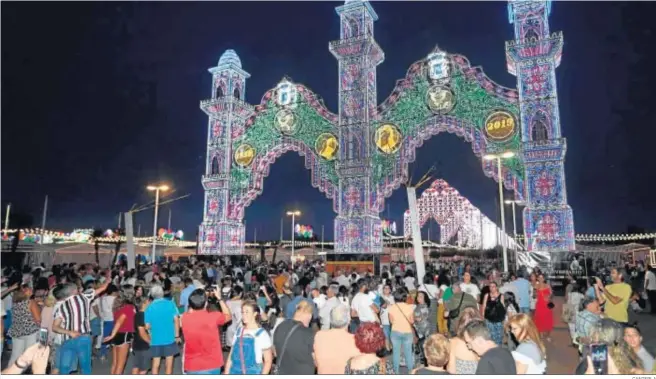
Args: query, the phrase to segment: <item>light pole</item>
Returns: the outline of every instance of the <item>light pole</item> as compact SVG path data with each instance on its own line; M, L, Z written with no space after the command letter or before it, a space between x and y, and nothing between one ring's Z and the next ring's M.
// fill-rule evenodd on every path
M524 205L524 202L519 200L505 200L505 204L511 204L512 206L513 231L513 237L515 245L515 269L517 270L519 266L519 263L517 257L517 250L518 246L517 239L516 214L516 205Z
M301 215L301 212L297 210L293 210L295 211L288 211L286 212L287 216L291 216L292 217L291 230L291 238L292 248L291 257L292 265L294 264L294 260L295 246L294 242L295 238L294 237L294 233L295 217Z
M500 210L501 214L502 238L503 257L504 273L508 273L508 264L507 247L505 241L505 218L503 194L503 183L502 170L501 159L508 159L514 157L515 153L511 151L507 151L502 153L496 154L486 154L482 159L489 160L496 160L498 172L498 180L499 202Z
M161 185L157 186L153 185L148 185L147 190L151 191L155 191L156 198L155 201L154 214L153 237L151 257L151 264L155 263L156 242L157 234L158 209L159 203L159 199L160 191L166 191L170 188L166 185Z

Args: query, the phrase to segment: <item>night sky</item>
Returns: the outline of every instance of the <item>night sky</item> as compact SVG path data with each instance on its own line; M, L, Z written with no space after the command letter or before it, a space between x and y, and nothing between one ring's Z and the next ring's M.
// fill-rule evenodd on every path
M199 101L211 97L211 75L207 72L226 49L233 48L252 77L247 81L246 100L253 105L285 75L317 92L334 113L337 109L337 63L328 50L328 41L339 39L338 3L306 2L200 2L196 3L2 2L2 216L6 202L39 220L45 194L49 195L48 229L70 230L75 227L116 227L118 213L153 198L144 188L148 183L165 182L176 188L173 197L189 193L190 197L172 204L173 229L183 229L191 239L202 219L203 190L200 181L204 168L208 119L199 108ZM625 232L630 224L656 230L656 109L653 99L656 35L654 19L656 3L555 2L550 19L551 31L563 31L565 40L562 63L557 72L562 130L568 144L566 167L568 195L578 233ZM449 52L464 54L475 65L481 65L490 78L504 86L516 87L515 78L506 72L504 42L514 37L505 2L373 2L380 19L375 25L375 37L387 56L378 69L378 102L382 102L412 63L426 56L436 45ZM312 187L301 157L291 152L278 159L264 183L264 193L246 210L247 239L251 241L256 227L259 238L277 238L285 209L298 208L303 212L300 222L313 225L317 232L325 225L327 239L333 239L332 202ZM495 209L496 183L485 176L469 144L453 135L441 134L424 143L412 168L418 177L435 163L439 174L496 221ZM407 201L401 188L388 200L390 217L400 226ZM152 231L152 209L136 215L135 230L140 224L142 234ZM160 226L166 226L169 206L161 207ZM289 220L285 220L285 236L289 236Z

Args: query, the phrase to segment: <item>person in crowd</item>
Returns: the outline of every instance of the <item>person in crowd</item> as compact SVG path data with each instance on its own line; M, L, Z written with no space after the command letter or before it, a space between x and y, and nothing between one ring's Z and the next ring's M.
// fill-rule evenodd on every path
M589 343L591 336L592 329L602 318L601 307L598 300L593 298L585 297L581 303L579 309L579 311L576 316L575 327L575 331L578 342L584 344Z
M543 338L547 341L551 341L550 334L554 327L553 313L552 292L551 288L548 283L546 283L545 278L543 274L539 274L537 277L537 282L535 286L535 292L537 297L534 315L534 321Z
M382 288L380 312L380 318L382 327L386 337L386 341L388 348L391 348L391 325L388 314L389 308L395 304L394 297L392 293L392 289L390 284L384 284Z
M134 306L137 312L135 315L134 326L134 337L132 345L133 354L132 369L131 375L145 375L151 366L152 361L152 357L150 353L150 345L151 339L146 328L145 319L145 312L150 304L149 298L145 296L135 298Z
M323 329L315 334L313 350L315 355L317 369L317 373L321 375L325 374L340 375L344 374L345 367L348 360L361 354L355 344L355 338L353 334L348 333L348 326L350 322L350 308L340 303L330 311L330 329Z
M2 375L19 375L29 368L30 368L33 375L46 375L46 372L49 360L50 353L50 347L41 345L40 343L35 343L23 351L23 352L16 360L1 372Z
M271 369L273 356L272 349L272 342L270 336L259 324L259 310L255 301L246 301L242 303L242 323L238 328L233 338L231 345L232 346L225 367L225 372L232 375L268 375Z
M292 291L293 297L291 301L286 305L285 310L285 315L284 313L286 319L292 319L299 301L300 302L308 299L304 295L304 290L303 286L297 284L292 287Z
M277 373L281 375L311 375L315 374L314 343L315 332L310 328L314 306L309 300L303 300L297 304L293 318L284 321L277 327L273 337L273 343L276 359Z
M52 327L54 319L54 311L57 301L51 289L44 302L44 306L41 311L41 328L44 328L48 330L48 345L50 348L50 355L49 359L51 368L50 374L56 375L58 373L57 368L57 362L55 358L58 357L58 349L61 344L60 336L52 331Z
M107 275L103 284L93 290L88 290L80 294L77 285L73 283L68 283L57 285L52 292L58 302L55 308L53 316L54 320L52 330L56 333L61 334L63 342L59 350L58 369L60 375L69 375L77 362L80 372L84 375L92 374L91 359L92 342L90 337L91 329L89 319L91 303L96 296L105 291L110 283L110 279Z
M349 375L353 375L362 374L366 375L395 374L394 366L385 357L385 337L380 324L372 322L363 322L359 324L354 337L356 346L359 350L360 354L348 360L345 367L344 374Z
M518 314L509 319L507 326L514 338L519 344L512 354L515 359L517 372L519 374L544 374L546 371L546 348L534 323L530 316L526 314Z
M210 289L195 289L188 297L188 311L182 315L181 320L182 334L184 338L183 357L183 371L187 374L219 375L224 364L222 346L220 340L219 328L232 320L230 310L223 300L221 292L217 286ZM209 296L213 296L219 304L221 311L217 312L208 312L208 304Z
M591 344L602 344L608 346L608 374L620 374L624 375L639 374L643 373L642 362L635 352L624 340L624 332L622 324L610 319L602 319L592 327L589 344L583 348L582 359L574 372L579 375L591 372L595 373L589 358L591 354L590 347ZM606 373L596 373L600 375Z
M404 286L406 287L409 292L415 291L416 287L416 281L415 276L412 270L406 270L403 281Z
M326 292L326 296L327 298L325 304L319 310L320 322L321 326L321 330L327 330L331 328L331 314L332 310L341 304L337 296L339 292L339 287L335 284L331 284L328 288Z
M446 311L445 302L449 300L453 293L450 284L450 279L445 271L438 275L437 281L437 285L439 289L438 305L437 316L437 328L439 333L444 335L448 335L449 330L448 323L448 317L445 317Z
M180 334L180 320L178 308L173 302L165 297L165 292L163 287L159 285L155 285L151 287L149 294L152 300L145 312L145 320L146 326L150 333L150 351L152 358L152 375L158 375L162 357L165 357L165 373L170 376L173 372L174 360L175 355L179 354L179 349L178 345L181 341Z
M463 282L459 284L460 287L463 292L468 294L475 298L477 303L480 299L481 292L478 286L472 282L472 275L468 272L463 273Z
M483 300L481 312L487 324L493 339L496 344L502 346L504 333L503 328L503 323L506 317L506 308L504 298L504 296L500 293L496 282L492 281L488 283L488 292L483 296Z
M476 308L470 307L462 309L458 324L456 327L457 332L455 336L450 339L450 356L448 361L447 370L450 374L467 375L471 375L475 374L479 358L474 352L469 349L464 340L464 332L467 325L474 320L482 320L479 312Z
M368 279L362 278L357 281L357 287L358 291L353 298L351 302L352 318L352 323L357 326L361 322L379 322L378 315L378 309L369 295L369 290Z
M644 285L645 293L646 291L648 302L649 300L650 312L652 314L656 314L656 266L652 265L645 273Z
M349 292L347 287L345 286L340 286L339 289L339 295L337 296L340 301L340 303L349 307L350 309L351 301L351 300L349 296Z
M395 373L400 373L401 354L402 352L408 369L414 369L414 360L413 347L415 334L414 333L414 313L412 305L407 304L408 294L406 288L398 288L394 294L394 305L388 307L388 315L391 325L391 336L393 368Z
M93 351L99 355L99 352L102 345L103 335L103 322L100 309L100 300L103 296L98 296L92 301L90 311L90 322ZM100 280L88 280L84 287L86 291L92 290L101 285ZM51 351L51 356L56 356L56 351Z
M610 273L612 284L605 286L600 278L596 278L595 289L596 295L600 300L601 304L604 304L604 310L607 317L620 323L628 324L628 308L632 292L631 286L624 282L624 274L616 268L612 268Z
M114 310L113 305L118 293L118 287L112 283L107 288L107 289L101 297L100 295L98 306L99 304L100 315L102 322L102 334L103 340L111 334L114 325L113 310ZM103 342L100 349L100 356L101 360L106 360L109 350L109 345Z
M12 338L12 352L9 361L10 366L31 346L37 342L38 334L41 322L41 311L36 301L31 299L33 292L29 285L22 285L13 295L12 314L12 323L8 331L8 336Z
M424 343L423 349L425 353L427 363L426 367L421 367L414 370L410 373L417 375L438 375L449 374L445 368L447 366L450 356L450 342L446 337L440 334L434 334L428 337Z
M470 294L463 291L460 282L455 282L452 286L453 294L449 300L445 302L445 306L450 324L450 331L451 335L455 335L457 326L463 309L470 308L478 309L478 303L475 297Z
M529 306L531 314L535 312L537 301L537 295L536 286L538 285L537 278L537 274L536 272L532 272L529 276L529 281L530 285L529 289L530 293L530 299Z
M642 298L638 292L639 291L633 291L630 300L630 307L632 311L636 313L640 313L644 312L647 305L645 299Z
M125 367L134 333L134 320L136 312L134 305L134 292L132 286L126 284L113 304L114 325L110 335L104 338L103 342L113 346L112 353L111 375L122 375Z
M469 348L480 357L476 371L476 375L517 375L515 362L511 353L506 349L497 345L492 339L490 332L485 322L480 320L472 320L465 328L463 335L464 340L468 348Z
M189 297L191 294L196 288L191 277L186 277L183 281L185 288L181 291L180 295L180 299L179 303L182 308L183 308L185 312L188 310L188 301Z
M654 367L654 358L647 350L642 343L643 339L641 331L636 323L624 328L624 340L641 361L642 362L642 366L646 371Z
M221 342L223 346L231 347L237 330L241 325L242 317L243 293L243 289L240 287L234 287L232 291L228 291L228 295L230 298L226 303L226 304L230 310L232 322L228 326L223 335L225 335L225 340ZM226 292L222 290L222 296L226 296Z
M429 326L429 336L437 332L438 306L438 302L440 298L440 291L438 286L434 284L434 279L433 275L426 275L424 278L424 283L419 286L418 290L426 293L428 309L429 309L429 315L428 317L430 321L428 324Z
M581 287L572 278L566 289L566 301L563 306L562 315L562 320L568 324L571 340L574 342L576 338L576 314L577 314L581 304L585 298Z
M425 365L425 356L423 350L423 346L426 338L435 332L431 326L436 326L435 320L437 316L431 317L431 301L428 294L424 291L418 291L415 297L415 307L413 313L414 324L413 324L415 332L417 335L418 340L415 345L419 351L418 355L421 361L421 364Z

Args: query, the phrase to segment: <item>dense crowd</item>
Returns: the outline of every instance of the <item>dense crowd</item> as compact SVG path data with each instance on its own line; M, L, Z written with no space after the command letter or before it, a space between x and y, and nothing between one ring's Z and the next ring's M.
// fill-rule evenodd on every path
M61 265L4 271L2 292L3 346L11 347L9 362L2 374L24 372L62 374L91 374L94 361L111 358L111 374L123 374L130 359L133 374L159 373L164 360L164 373L172 375L177 356L185 373L192 374L483 374L544 374L547 369L547 347L554 324L553 290L543 274L537 269L530 273L524 269L503 277L489 259L454 262L439 261L429 264L426 275L418 283L415 266L397 261L385 266L380 273L348 271L327 272L322 261L272 264L222 260L202 261L194 257L189 261L139 265L135 271L122 266L105 269L92 265ZM652 301L648 308L644 298L653 299L656 282L653 269L647 272L642 292L632 290L620 269L611 269L608 280L570 277L561 317L569 325L573 345L582 357L575 373L651 374L655 360L643 346L639 326L628 324L630 311L656 310ZM594 359L602 346L608 358L606 367Z

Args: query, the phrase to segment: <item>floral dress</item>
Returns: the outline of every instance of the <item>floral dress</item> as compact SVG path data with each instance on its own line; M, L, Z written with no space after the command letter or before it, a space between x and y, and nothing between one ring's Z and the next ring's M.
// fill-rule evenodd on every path
M351 363L352 357L347 362L344 374L347 375L377 375L381 374L388 375L393 375L395 374L393 365L390 359L381 359L375 364L365 369L356 370L351 368ZM384 365L385 371L383 374L381 369Z

